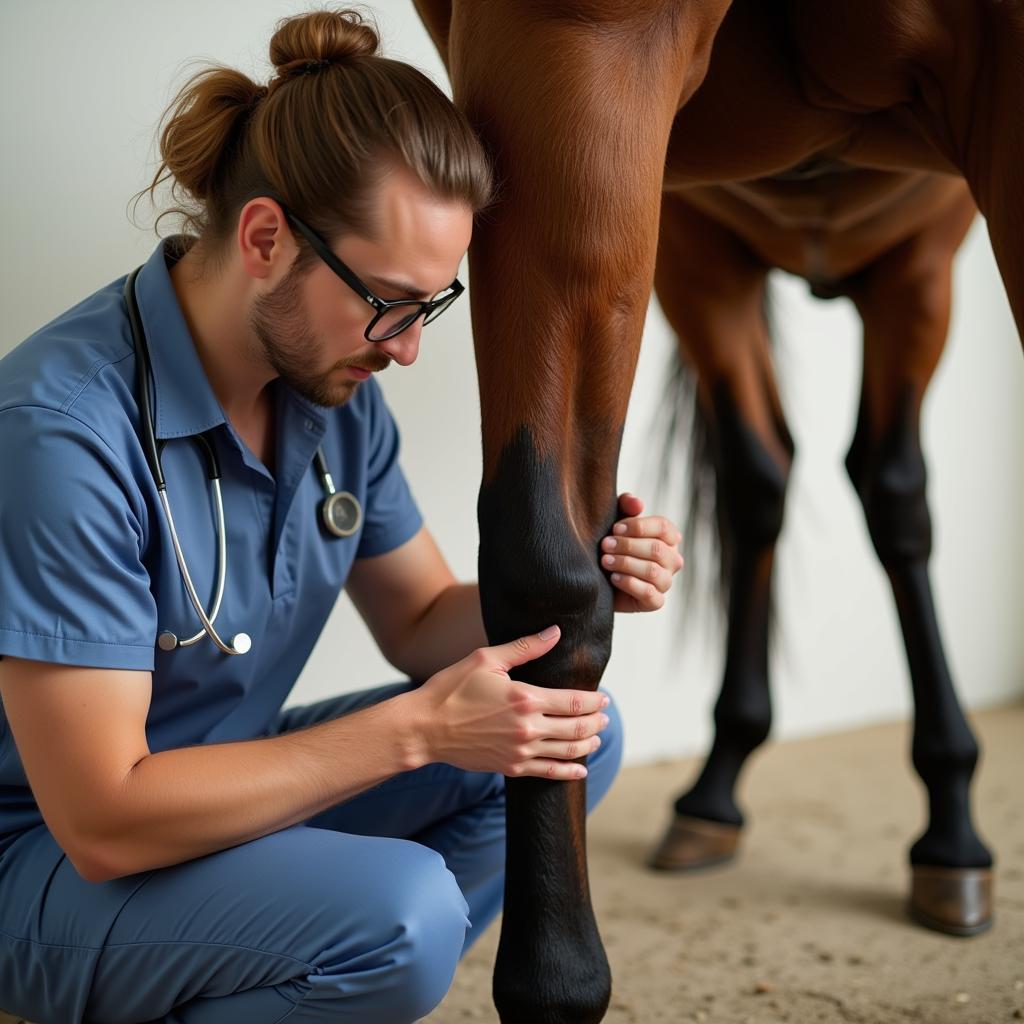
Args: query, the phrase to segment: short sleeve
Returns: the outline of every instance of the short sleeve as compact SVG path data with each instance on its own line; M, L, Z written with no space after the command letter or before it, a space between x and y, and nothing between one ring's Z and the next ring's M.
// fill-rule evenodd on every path
M400 436L397 427L378 387L374 383L369 390L368 444L369 450L366 498L364 504L364 522L356 557L363 558L387 553L412 538L422 526L422 518L399 463Z
M71 415L40 407L17 407L0 413L0 655L99 668L152 669L157 616L148 573L142 561L144 510L140 492L123 463L94 431Z

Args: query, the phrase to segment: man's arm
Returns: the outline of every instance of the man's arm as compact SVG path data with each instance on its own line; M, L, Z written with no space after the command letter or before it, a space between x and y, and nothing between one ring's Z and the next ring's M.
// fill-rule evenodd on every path
M95 882L181 862L263 836L302 821L400 772L424 763L411 706L400 697L313 727L266 739L198 746L150 753L144 732L152 688L149 672L72 667L6 657L0 661L0 695L30 784L46 823L81 875Z
M487 643L481 615L478 586L474 583L458 583L427 528L423 527L408 542L385 554L356 561L346 582L346 590L382 652L392 665L413 679L423 680Z
M51 832L84 879L98 882L178 863L258 838L300 822L403 771L438 761L468 770L557 779L582 779L586 769L573 760L594 750L608 718L599 712L607 700L599 694L543 689L511 680L509 671L548 652L559 640L557 627L498 647L482 648L431 677L422 687L337 719L275 737L149 752L144 729L152 690L148 672L73 667L7 657L0 660L0 697L35 799Z

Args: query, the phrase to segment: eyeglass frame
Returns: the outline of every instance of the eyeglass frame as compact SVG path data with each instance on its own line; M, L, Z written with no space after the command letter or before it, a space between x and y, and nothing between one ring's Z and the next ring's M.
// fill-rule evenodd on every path
M381 343L392 339L408 329L423 315L425 325L432 322L431 315L441 306L434 320L457 299L466 288L456 277L439 298L428 300L402 299L398 300L386 300L379 297L333 252L322 237L289 209L285 204L275 197L267 197L277 202L290 225L295 226L329 269L376 311L364 332L364 338L372 343ZM383 337L375 338L369 337L373 326L393 308L419 306L419 310L409 321Z

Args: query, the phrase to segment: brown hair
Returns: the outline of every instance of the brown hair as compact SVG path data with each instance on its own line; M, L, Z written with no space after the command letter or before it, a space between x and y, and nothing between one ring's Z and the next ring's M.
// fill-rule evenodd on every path
M149 188L139 194L153 197L158 186L171 180L171 193L178 206L160 215L181 214L185 229L200 236L205 254L210 256L233 231L240 209L255 195L274 194L328 239L350 230L372 236L372 194L386 171L397 164L407 166L437 197L464 201L476 212L490 199L491 174L487 159L466 118L427 77L407 64L380 57L378 34L357 11L320 10L279 21L270 43L270 59L278 72L265 87L224 66L211 66L190 77L165 113L160 138L161 163ZM300 265L312 260L312 249L297 235Z

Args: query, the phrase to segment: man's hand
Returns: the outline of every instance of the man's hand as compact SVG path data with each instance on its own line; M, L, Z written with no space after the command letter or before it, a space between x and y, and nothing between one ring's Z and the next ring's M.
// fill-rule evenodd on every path
M601 744L597 734L608 724L608 717L600 712L609 700L600 693L580 690L550 689L515 681L507 673L516 666L541 657L554 647L561 635L557 626L496 647L482 647L452 666L441 671L402 698L415 705L413 722L423 741L422 763L444 762L467 770L497 772L514 777L529 776L560 780L582 779L587 769L573 760L593 752Z
M641 516L644 507L643 500L627 492L619 496L619 510L625 517L613 526L612 534L602 540L601 566L611 574L611 582L617 589L614 600L614 610L621 612L640 612L657 610L662 607L674 575L683 567L683 559L678 549L682 536L677 527L662 516Z

